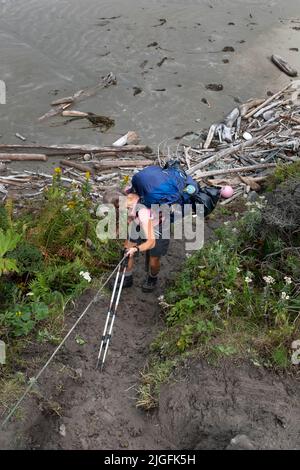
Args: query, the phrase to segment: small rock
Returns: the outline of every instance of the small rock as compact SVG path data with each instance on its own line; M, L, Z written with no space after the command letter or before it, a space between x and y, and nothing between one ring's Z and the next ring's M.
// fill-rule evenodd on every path
M76 370L75 368L75 373L78 378L82 378L83 373L81 368L77 368Z
M296 349L300 348L300 340L295 340L294 342L293 340L291 347L292 349Z
M238 435L231 439L229 446L227 446L226 450L255 450L254 444L252 443L247 435Z
M248 195L248 201L253 202L257 201L258 198L258 194L254 191L250 191Z
M66 428L64 424L61 424L59 430L60 435L64 437L66 436Z
M85 161L89 161L91 159L91 155L87 153L85 154L84 154L83 158Z
M270 111L265 111L267 112L263 113L263 117L265 121L267 121L273 117L274 115L274 111L272 110L268 110Z
M243 138L248 141L249 140L253 139L252 138L252 135L248 132L244 132L243 134Z

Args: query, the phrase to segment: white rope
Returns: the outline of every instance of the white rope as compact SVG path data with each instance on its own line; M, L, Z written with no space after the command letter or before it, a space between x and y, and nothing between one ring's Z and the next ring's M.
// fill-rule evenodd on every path
M93 298L78 318L72 327L52 354L46 363L36 376L33 378L21 397L14 406L1 424L1 428L3 428L15 412L28 393L32 388L39 378L49 365L57 353L71 334L78 324L86 314L91 306L95 301L100 292L102 291L115 272L122 263L126 257L125 255L122 260L118 264L106 280L105 282L99 289Z

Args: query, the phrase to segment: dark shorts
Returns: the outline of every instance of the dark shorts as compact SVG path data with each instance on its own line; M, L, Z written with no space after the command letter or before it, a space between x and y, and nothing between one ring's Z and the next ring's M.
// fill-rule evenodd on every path
M155 247L149 250L150 256L158 257L165 256L168 251L170 240L170 238L163 238L162 236L164 227L162 222L158 227L155 227L155 231L156 241ZM131 232L129 236L129 241L130 241L139 245L145 242L146 240L143 235L143 233L139 225L135 224L135 228L133 225ZM139 232L140 234L138 237L132 236L135 232Z

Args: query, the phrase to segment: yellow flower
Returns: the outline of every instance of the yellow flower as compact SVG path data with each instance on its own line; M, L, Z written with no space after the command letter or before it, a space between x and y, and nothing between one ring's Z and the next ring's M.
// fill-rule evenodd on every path
M76 204L75 201L70 201L67 203L67 207L70 209L74 209Z
M125 175L123 178L123 181L126 185L129 181L129 175Z
M89 171L88 170L85 174L86 180L89 180L91 175Z
M56 167L54 170L54 172L56 175L60 175L62 172L61 168L60 167Z
M22 316L22 312L21 311L17 311L19 312L16 312L16 316L18 317Z

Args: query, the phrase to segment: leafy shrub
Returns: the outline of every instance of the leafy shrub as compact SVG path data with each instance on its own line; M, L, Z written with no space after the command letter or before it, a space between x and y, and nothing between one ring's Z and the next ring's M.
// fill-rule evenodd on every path
M21 238L21 235L17 234L11 229L6 230L5 232L0 228L0 276L5 273L11 272L18 271L18 266L17 268L16 260L7 256L9 252L15 249Z
M37 272L42 269L43 265L43 256L40 250L35 246L27 242L23 242L18 245L19 246L10 253L16 260L18 268L20 274L28 273L33 274Z
M79 274L84 268L84 264L77 258L74 262L63 265L52 266L46 267L44 271L38 273L35 279L31 281L29 287L35 298L41 299L46 302L53 298L53 293L57 292L61 294L65 297L72 297L77 295L82 292L84 288L88 285L87 281Z
M37 323L47 318L49 313L48 307L45 303L41 302L33 302L26 304L16 304L11 310L7 310L4 314L0 314L0 324L3 326L8 328L11 333L15 336L24 336L29 334L33 329Z

